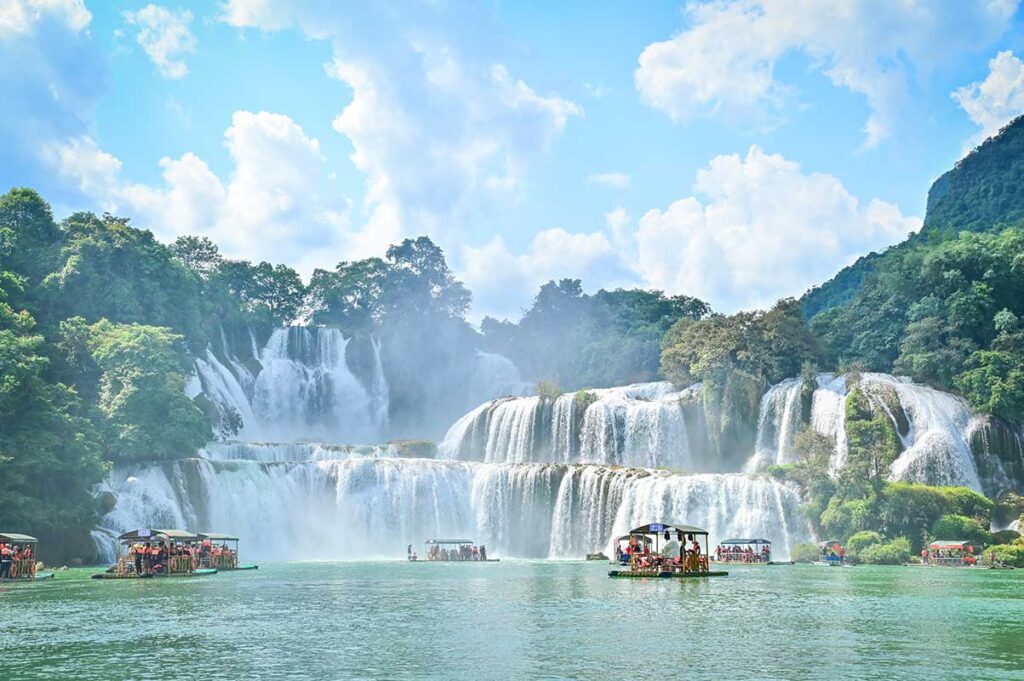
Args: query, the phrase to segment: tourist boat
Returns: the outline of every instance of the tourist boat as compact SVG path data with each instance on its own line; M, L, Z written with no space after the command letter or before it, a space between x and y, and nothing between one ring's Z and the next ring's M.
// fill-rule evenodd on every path
M652 549L656 541L656 537L630 533L632 534L623 535L615 538L614 543L615 559L611 562L623 566L628 566L630 563L630 554L636 552L645 553L657 553L657 548Z
M728 571L711 571L709 567L708 532L700 528L683 524L652 523L631 530L626 537L636 537L635 541L630 540L629 547L638 547L638 550L629 549L629 569L617 569L608 571L609 577L618 578L694 578L728 576ZM679 558L660 555L660 540L662 536L667 546L673 538L679 543ZM696 552L686 548L689 543L697 543ZM649 551L651 543L647 539L653 539L654 553Z
M771 558L772 552L770 540L763 538L733 538L719 542L714 555L714 563L753 565L792 565L794 561L776 561Z
M239 563L239 538L231 535L207 532L199 532L198 536L200 540L200 568L214 568L221 571L254 570L259 568L257 564L243 565ZM221 551L217 552L215 544L220 544Z
M167 557L157 565L152 565L149 559L136 560L131 553L132 546L137 544L146 547L156 546L168 549L180 546L198 546L201 540L199 536L187 531L172 529L137 529L118 536L118 561L105 572L92 575L92 579L130 579L168 577L190 577L217 574L217 568L199 568L191 556L173 555Z
M55 574L51 571L39 572L37 568L36 548L39 541L34 537L24 534L4 532L0 532L0 545L7 544L20 548L31 547L31 557L18 560L12 558L10 570L6 579L0 581L14 580L33 581L39 581L53 578Z
M845 560L845 550L838 540L830 540L818 543L820 555L820 559L814 562L813 565L831 567L848 567L849 565Z
M481 545L478 549L472 540L464 539L430 539L425 542L427 549L425 559L420 559L412 550L410 544L407 557L410 562L500 562L501 559L481 557L474 558L465 556L479 555L486 556L486 547Z
M919 567L945 567L968 568L981 568L982 548L979 544L965 540L941 540L931 542L927 548L927 554L922 555L923 563L907 564Z

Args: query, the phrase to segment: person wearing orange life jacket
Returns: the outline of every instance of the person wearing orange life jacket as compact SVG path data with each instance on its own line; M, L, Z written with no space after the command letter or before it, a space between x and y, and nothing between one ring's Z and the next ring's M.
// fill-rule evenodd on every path
M10 571L13 558L13 550L9 544L3 543L5 544L0 544L0 579L4 579L10 577Z

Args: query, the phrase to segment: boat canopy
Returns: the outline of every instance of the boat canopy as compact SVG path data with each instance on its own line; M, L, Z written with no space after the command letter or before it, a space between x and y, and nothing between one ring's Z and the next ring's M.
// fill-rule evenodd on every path
M680 532L685 534L704 535L709 535L708 531L694 526L682 524L656 523L651 523L631 530L629 535L640 534L659 534L664 531L673 532Z
M425 543L429 545L472 545L474 541L467 539L428 539Z
M34 537L25 534L0 532L0 543L38 543L38 540Z
M200 537L194 533L182 530L172 529L147 529L143 528L127 532L118 537L119 541L135 541L139 540L146 541L196 541Z
M238 542L239 538L233 535L208 532L199 532L197 536L201 539L215 541L231 541Z
M732 538L734 539L729 539L719 542L719 544L724 545L772 545L769 540L762 538Z
M842 545L838 540L826 540L828 541L819 542L818 545L820 547L826 547L830 548L836 545Z
M935 541L929 544L929 549L965 549L969 546L977 546L975 542L964 540L941 540L939 541Z

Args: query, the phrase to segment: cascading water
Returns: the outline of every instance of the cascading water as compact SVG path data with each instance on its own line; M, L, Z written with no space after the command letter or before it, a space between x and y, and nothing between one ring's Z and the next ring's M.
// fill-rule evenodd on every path
M768 465L789 463L792 459L792 445L801 422L801 390L804 382L798 378L783 381L771 387L762 398L761 403L755 452L753 458L747 463L747 469L753 472L765 469Z
M687 428L681 403L682 397L666 381L560 395L553 399L534 396L496 400L480 406L457 421L449 430L440 446L441 455L451 459L514 463L533 461L542 462L573 462L658 468L690 468L693 463L690 456Z
M896 395L908 421L909 428L901 429L894 415L890 413L905 449L891 467L891 478L895 480L915 481L936 485L963 485L982 492L982 487L970 446L969 426L974 416L966 402L962 398L886 374L870 373L863 376L861 385L865 391L892 390Z
M345 459L279 463L190 459L111 473L109 488L118 498L117 506L101 523L111 533L134 527L170 526L222 531L253 539L245 548L247 557L258 558L350 559L403 556L409 543L417 547L432 536L469 536L486 545L492 555L515 557L580 557L589 551L606 550L610 537L653 518L682 518L710 529L712 542L730 535L763 535L776 543L780 550L812 536L800 513L797 495L788 487L765 477L734 475L680 475L663 471L584 465L536 464L496 464L410 459L357 457Z
M830 469L835 473L845 465L847 452L847 440L845 426L845 404L847 392L846 377L829 374L820 374L817 378L817 388L813 394L810 424L817 432L832 438L835 443L835 450L830 462Z

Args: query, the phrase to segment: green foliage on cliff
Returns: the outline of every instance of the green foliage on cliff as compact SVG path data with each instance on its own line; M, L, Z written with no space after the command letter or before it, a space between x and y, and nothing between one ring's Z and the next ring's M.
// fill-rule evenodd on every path
M929 235L937 232L998 230L1000 226L1024 221L1024 117L1019 117L1001 129L999 134L987 140L958 162L955 167L941 176L933 185L929 193L924 232Z

